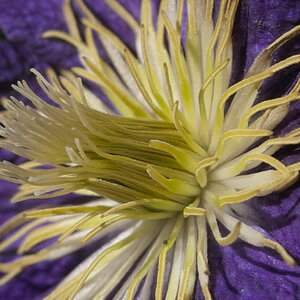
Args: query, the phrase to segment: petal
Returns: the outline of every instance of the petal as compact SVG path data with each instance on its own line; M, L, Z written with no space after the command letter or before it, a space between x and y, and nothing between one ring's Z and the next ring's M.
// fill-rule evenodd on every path
M209 253L209 259L211 262L211 267L214 271L211 276L211 282L214 299L220 299L233 300L237 299L241 300L255 299L260 300L283 299L298 299L300 295L299 287L300 267L293 268L288 267L278 258L274 258L272 251L258 249L247 245L241 242L237 242L234 246L228 247L219 247L215 245L211 245Z
M18 45L7 40L0 40L0 69L1 67L0 81L1 83L13 81L22 76L26 73L29 65L33 64L34 61L25 47L19 47Z
M234 56L244 56L245 60L245 69L248 70L254 59L261 51L275 40L279 36L291 29L300 22L297 0L280 1L280 0L271 1L265 0L253 0L249 1L241 1L241 11L236 23L236 28L234 40L237 48L242 49L246 47L247 51L247 55L245 56L241 53L236 52ZM279 50L285 56L295 53L299 50L299 38L297 42L289 43L289 47Z
M36 299L42 299L49 294L53 287L60 283L72 270L74 268L84 259L97 249L97 245L94 244L84 248L72 254L56 260L44 261L33 266L27 268L18 276L2 287L0 287L0 299L8 299L6 300L21 299L27 300Z
M0 1L0 27L7 39L19 47L27 49L27 55L31 55L36 61L42 62L42 61L65 67L69 67L73 65L76 60L77 55L72 47L60 41L52 41L41 38L41 34L45 31L51 29L66 29L66 28L61 8L63 2L62 0L40 1L28 1L14 0L10 1Z
M299 186L297 184L282 192L278 193L274 193L270 195L252 200L250 204L258 217L259 225L273 237L277 241L283 245L296 259L300 259L300 243L299 239L300 217L300 202L299 204L300 190Z
M254 58L265 48L274 41L281 35L294 27L300 23L299 4L297 0L287 0L283 1L277 0L273 1L263 0L253 0L249 1L242 1L240 5L240 13L237 17L233 34L233 58L234 56L233 66L232 83L244 76L253 62ZM258 101L265 99L269 99L281 96L284 91L287 91L297 75L300 71L299 66L295 66L276 74L264 84L260 92ZM275 62L298 53L300 46L300 38L298 36L279 49L273 56Z
M106 26L119 36L120 36L123 41L133 49L135 49L135 38L134 34L130 28L113 10L109 8L105 1L97 1L87 0L86 2L87 4L99 19ZM133 17L138 20L140 15L140 6L141 0L136 0L130 1L122 0L118 1L122 6L126 8Z

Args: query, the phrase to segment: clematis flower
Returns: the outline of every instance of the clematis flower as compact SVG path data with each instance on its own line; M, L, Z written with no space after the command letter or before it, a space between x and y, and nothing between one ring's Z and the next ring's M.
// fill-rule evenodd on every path
M92 242L100 245L95 253L73 270L46 299L82 299L125 298L190 299L196 288L196 296L211 300L210 277L218 284L216 261L217 253L210 252L207 241L218 244L232 257L223 261L224 270L239 262L230 251L239 245L249 244L254 255L268 248L272 262L279 255L287 265L295 266L295 258L278 241L270 236L262 218L264 211L258 208L265 197L275 198L281 190L287 189L297 180L300 167L293 145L299 145L299 127L291 124L280 129L287 119L290 105L299 99L300 80L293 82L286 94L273 98L256 101L263 83L279 72L300 62L300 54L293 55L278 61L272 61L273 54L300 32L300 26L296 26L268 45L255 59L242 79L231 85L230 78L233 72L232 33L238 2L223 0L214 10L214 1L161 1L157 21L153 24L152 1L142 1L140 24L116 1L104 1L131 27L135 37L135 49L131 49L100 22L82 0L75 0L81 13L80 28L69 1L65 2L64 10L69 32L51 31L44 33L44 38L60 38L76 47L83 65L47 80L36 70L32 70L40 87L55 105L46 103L23 81L14 86L15 90L32 102L33 108L25 105L14 97L5 102L6 112L1 119L1 146L29 160L19 166L6 162L1 163L0 178L22 185L18 193L12 198L13 203L37 198L46 199L73 193L94 197L90 201L85 198L79 204L55 206L52 200L45 200L45 208L30 209L15 217L1 227L3 233L17 229L0 244L3 250L25 235L18 249L19 259L0 264L0 269L4 274L0 283L5 284L29 265L62 257ZM76 76L92 81L99 85L119 112L117 113L88 90ZM97 46L100 41L110 61L104 60L99 54ZM38 244L45 242L57 236L57 241L35 251ZM278 270L285 267L277 263Z

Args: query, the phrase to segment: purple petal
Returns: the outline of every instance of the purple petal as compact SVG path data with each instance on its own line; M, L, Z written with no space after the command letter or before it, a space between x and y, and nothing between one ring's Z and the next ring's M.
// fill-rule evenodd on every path
M276 0L272 1L264 0L249 0L247 1L242 1L240 5L240 12L237 16L234 31L234 36L233 40L234 44L234 57L237 63L236 68L245 74L251 65L254 59L260 52L274 41L280 36L300 23L300 10L299 1L295 0ZM291 42L289 42L287 46L282 48L276 56L276 60L278 60L278 56L285 57L298 53L300 48L300 38L296 38Z
M234 299L245 300L255 299L259 300L284 299L291 300L300 298L299 282L300 278L300 267L293 268L288 266L270 250L264 250L254 247L249 246L242 242L238 241L233 246L221 247L210 244L209 253L210 266L213 271L211 275L210 282L213 299L236 300Z
M42 33L51 29L65 30L66 26L62 12L62 0L41 1L37 0L27 1L17 0L5 1L1 0L0 3L0 27L8 40L21 48L25 48L28 56L32 56L32 58L39 62L46 62L57 66L68 67L73 66L77 59L77 55L75 51L72 47L61 41L56 40L56 41L41 38Z
M121 37L122 41L124 41L131 49L135 49L135 37L133 32L129 26L111 9L107 5L104 1L99 1L87 0L86 2L87 4L103 24L119 36ZM139 20L141 0L135 0L129 1L125 0L121 0L120 3L122 5L130 12L135 19Z
M23 47L19 47L19 45L13 43L6 40L0 40L0 67L1 71L0 76L0 83L11 82L17 79L15 78L20 78L25 75L28 70L28 66L34 64L34 59L28 54L29 52Z

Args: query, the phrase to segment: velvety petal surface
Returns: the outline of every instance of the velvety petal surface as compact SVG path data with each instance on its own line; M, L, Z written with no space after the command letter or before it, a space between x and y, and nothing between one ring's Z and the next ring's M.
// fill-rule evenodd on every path
M24 79L29 80L33 77L29 70L33 67L42 71L49 67L56 69L63 67L68 68L78 63L78 57L75 49L71 46L61 41L44 39L41 36L44 31L51 29L67 30L61 8L63 1L61 0L41 1L37 0L27 1L11 0L13 1L0 0L0 29L2 33L0 41L0 67L1 71L0 78L0 97L8 97L11 93L11 83Z
M61 7L63 2L62 0L41 1L37 0L29 1L14 0L10 1L0 0L0 27L8 40L15 43L18 43L19 47L24 48L28 51L28 55L32 55L39 64L44 61L57 66L68 67L72 66L74 62L73 60L76 54L73 48L60 41L55 41L41 38L42 33L50 29L55 29L66 30L66 27Z

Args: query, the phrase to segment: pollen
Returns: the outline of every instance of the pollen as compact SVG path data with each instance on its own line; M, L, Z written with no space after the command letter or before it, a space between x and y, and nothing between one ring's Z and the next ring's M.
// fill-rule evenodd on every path
M19 258L13 261L0 264L0 271L5 274L0 280L0 284L4 284L28 266L46 259L51 260L68 254L87 244L109 236L108 242L99 243L99 250L76 268L46 299L104 299L118 288L113 299L133 299L138 293L141 299L150 299L150 288L155 285L155 299L188 299L192 297L195 284L199 280L205 300L210 300L207 226L220 246L228 247L239 238L252 246L272 248L288 265L294 265L295 261L282 245L266 237L248 224L246 211L247 200L276 192L289 186L297 179L300 168L299 162L286 166L272 155L282 147L300 143L299 128L281 137L274 136L273 130L287 115L290 103L300 99L300 79L285 96L255 103L261 84L276 73L300 61L300 55L295 55L272 65L272 53L300 32L300 25L285 33L260 53L242 80L230 86L232 67L232 32L238 0L221 0L216 21L213 21L214 0L161 1L156 24L153 20L151 0L142 0L140 24L115 0L105 1L128 25L135 34L136 48L133 52L113 33L100 22L82 0L66 0L63 9L69 32L49 31L43 34L43 38L58 38L76 47L83 66L61 71L59 76L49 69L47 81L37 70L32 70L41 89L56 105L48 104L35 94L24 80L12 87L32 102L32 106L26 106L15 98L4 100L5 114L1 114L0 146L26 158L27 162L17 166L5 161L0 164L0 178L20 184L20 189L11 201L17 202L29 199L47 199L71 193L77 193L98 199L70 206L52 207L50 200L45 200L46 208L37 208L18 215L0 227L1 237L18 228L0 243L0 250L5 249L21 238L25 237L18 250ZM94 82L104 91L117 113L89 90L84 83L85 79ZM57 236L57 242L37 252L29 252L35 245ZM98 52L96 44L99 38L111 62L105 61ZM81 11L81 20L74 15L72 4L77 5ZM223 237L219 229L220 223L230 232ZM187 21L183 17L185 5L187 9ZM78 21L85 31L80 31Z

